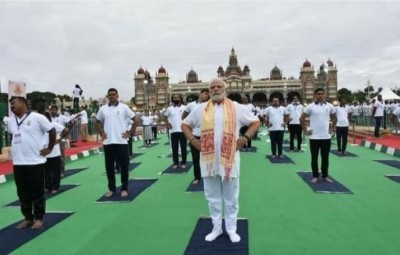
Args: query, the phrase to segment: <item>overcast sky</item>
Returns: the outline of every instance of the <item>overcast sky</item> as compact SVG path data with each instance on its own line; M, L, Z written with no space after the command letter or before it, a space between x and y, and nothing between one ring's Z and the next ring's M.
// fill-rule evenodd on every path
M171 1L89 2L0 2L0 77L4 80L23 81L27 83L27 91L51 91L58 94L71 94L75 84L80 84L84 91L84 97L101 98L111 86L117 88L122 99L129 100L134 94L133 76L140 66L149 70L153 76L161 65L166 68L172 84L184 79L192 66L202 81L208 81L216 76L217 66L227 67L231 48L235 48L240 66L249 65L253 80L269 77L270 70L276 65L282 69L284 76L298 78L301 66L306 58L318 69L322 62L331 59L338 67L339 88L345 87L354 91L364 88L369 78L375 88L387 86L400 88L400 2L351 2L345 1L324 2L208 1ZM6 92L7 86L2 83L1 91Z

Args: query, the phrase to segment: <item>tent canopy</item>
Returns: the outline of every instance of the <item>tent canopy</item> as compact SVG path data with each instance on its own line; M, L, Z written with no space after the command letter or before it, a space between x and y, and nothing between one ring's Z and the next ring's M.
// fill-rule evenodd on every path
M382 95L382 99L385 101L386 100L400 100L400 96L396 95L390 88L386 87L384 88L383 88L381 92L378 94Z

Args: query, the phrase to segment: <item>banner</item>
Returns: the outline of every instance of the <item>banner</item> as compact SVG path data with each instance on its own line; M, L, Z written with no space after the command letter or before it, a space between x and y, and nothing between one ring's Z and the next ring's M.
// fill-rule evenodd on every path
M26 83L22 82L12 81L8 81L8 100L10 100L12 96L17 97L22 97L26 98ZM9 115L10 117L13 115L9 106Z

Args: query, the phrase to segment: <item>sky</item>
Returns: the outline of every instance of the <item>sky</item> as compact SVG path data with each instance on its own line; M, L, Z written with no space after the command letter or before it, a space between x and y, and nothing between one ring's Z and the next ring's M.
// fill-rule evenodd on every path
M186 79L186 75L192 67L203 82L216 77L218 66L228 66L230 50L234 47L241 67L247 64L253 80L269 77L271 69L276 65L281 68L284 76L298 78L303 62L308 59L317 71L322 63L330 58L338 67L338 87L353 90L364 89L369 79L375 90L380 87L400 88L400 1L394 1L199 1L126 1L122 2L92 1L20 1L0 2L0 76L2 80L1 91L7 92L6 80L26 82L28 91L49 91L59 94L71 95L75 84L81 84L85 98L97 99L104 96L110 87L118 88L120 99L127 100L134 96L134 75L140 67L147 68L153 77L161 65L166 68L172 84Z

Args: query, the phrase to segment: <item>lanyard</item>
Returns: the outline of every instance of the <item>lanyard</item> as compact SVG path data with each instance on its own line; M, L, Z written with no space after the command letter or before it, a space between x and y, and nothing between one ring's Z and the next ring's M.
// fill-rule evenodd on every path
M15 115L16 124L17 122L18 129L19 131L19 128L28 116L30 115L31 111L28 111L25 117L24 117L19 123L17 118Z

